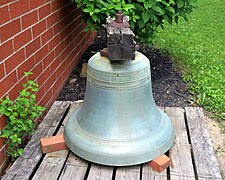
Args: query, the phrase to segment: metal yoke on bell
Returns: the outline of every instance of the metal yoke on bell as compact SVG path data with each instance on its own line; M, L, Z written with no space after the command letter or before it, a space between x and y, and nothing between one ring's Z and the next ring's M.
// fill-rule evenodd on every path
M85 98L80 108L74 112L65 125L64 136L65 142L69 149L77 155L84 159L100 164L118 166L124 166L138 164L150 161L161 155L170 149L174 141L174 131L170 120L164 112L157 108L152 95L152 89L150 71L150 64L148 58L139 52L135 51L135 60L130 61L126 60L120 61L111 61L106 57L100 55L100 53L96 54L88 61L86 94Z

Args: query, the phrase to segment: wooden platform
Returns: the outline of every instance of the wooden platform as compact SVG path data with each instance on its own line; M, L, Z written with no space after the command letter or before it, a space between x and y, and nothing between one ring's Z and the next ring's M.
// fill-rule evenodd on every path
M66 122L72 111L80 106L82 102L80 101L72 103L70 102L66 102L56 101L30 141L26 147L23 156L18 158L8 171L2 178L2 180L10 179L17 180L25 180L29 179L40 180L54 180L58 179L63 180L79 180L83 179L94 180L109 180L113 179L118 180L182 180L192 180L196 179L201 180L217 180L222 179L220 173L218 165L213 150L209 136L205 125L203 111L199 108L189 107L185 108L171 107L167 107L163 108L169 116L174 124L176 137L173 147L169 150L168 154L172 159L172 165L163 172L162 173L158 173L152 170L149 166L145 164L127 167L111 167L98 165L81 159L68 150L59 151L42 155L40 148L40 138L62 133Z

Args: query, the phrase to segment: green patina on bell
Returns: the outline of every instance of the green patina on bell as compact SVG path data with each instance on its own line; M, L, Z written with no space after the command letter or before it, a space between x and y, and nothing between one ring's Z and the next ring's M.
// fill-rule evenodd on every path
M174 141L174 131L170 120L166 114L156 107L152 94L150 72L150 67L149 60L142 54L136 51L136 56L134 61L123 61L119 63L111 63L108 58L101 56L100 53L95 54L89 61L88 65L86 95L83 104L71 117L66 124L64 134L65 141L70 150L79 156L87 160L100 164L120 166L132 165L147 162L165 153L172 145Z
M157 108L152 95L152 89L150 71L150 64L148 58L135 50L135 43L133 40L134 34L129 28L127 23L121 24L124 17L118 12L116 21L109 19L107 30L108 40L108 51L103 52L108 58L103 56L99 53L96 54L88 61L86 95L84 101L79 109L75 111L65 125L64 136L65 142L69 149L77 155L87 160L97 163L106 165L121 166L133 165L147 162L165 153L172 145L174 141L174 131L170 120L164 112Z

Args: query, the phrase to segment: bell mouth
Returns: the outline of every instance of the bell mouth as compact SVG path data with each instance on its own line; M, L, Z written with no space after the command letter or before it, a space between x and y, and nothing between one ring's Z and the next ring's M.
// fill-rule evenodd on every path
M73 153L86 160L100 164L112 166L123 166L134 165L144 163L152 160L168 151L172 145L175 137L173 127L167 115L163 111L159 110L161 115L162 120L158 129L152 133L150 133L140 138L127 140L103 139L92 135L86 132L80 128L76 123L76 115L79 110L78 108L73 114L66 124L64 132L64 136L65 142L68 147Z

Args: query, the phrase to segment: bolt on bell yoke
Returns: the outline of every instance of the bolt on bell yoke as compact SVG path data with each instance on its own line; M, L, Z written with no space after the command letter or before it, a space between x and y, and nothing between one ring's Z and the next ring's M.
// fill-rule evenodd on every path
M169 118L162 110L158 109L153 99L152 90L149 59L139 52L135 51L136 44L134 40L134 35L129 26L128 17L124 17L120 11L116 16L116 21L108 16L106 28L107 30L107 43L108 49L102 50L101 53L97 53L89 59L87 73L86 95L84 100L79 108L73 112L72 116L68 120L65 126L64 135L65 143L72 152L84 159L97 163L106 165L121 166L133 165L147 162L161 155L170 149L174 141L174 131L173 126Z

